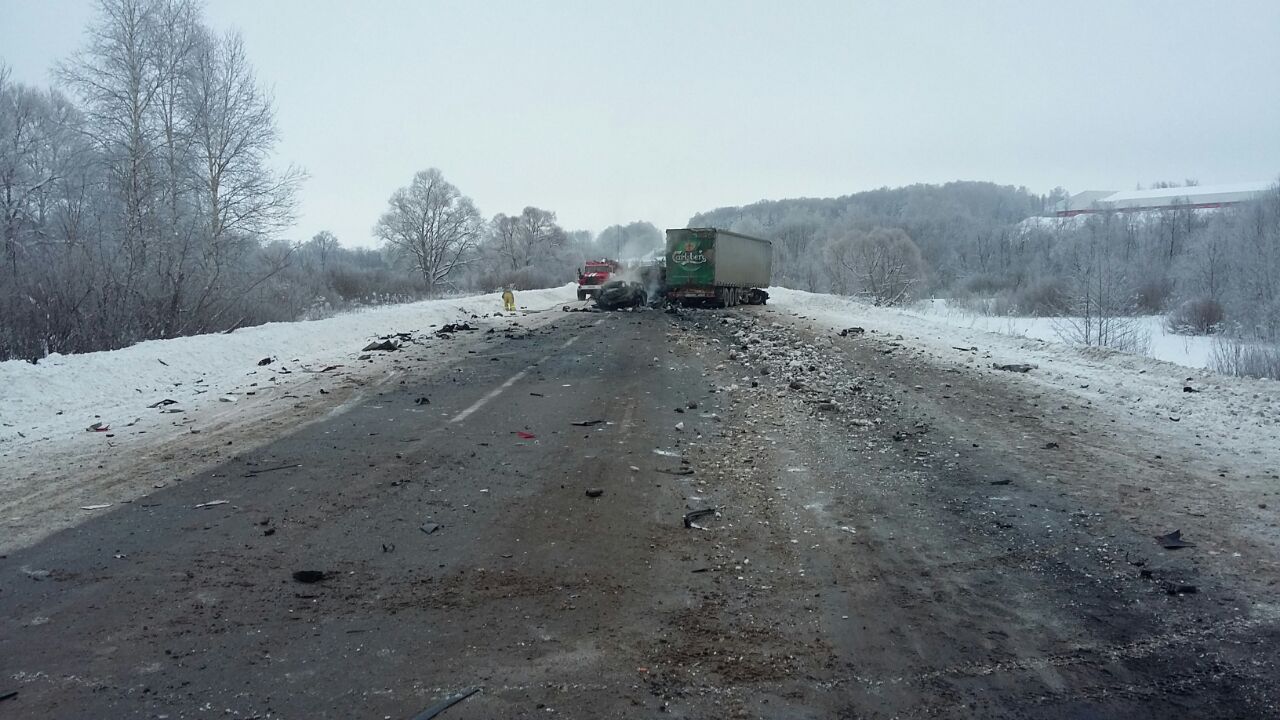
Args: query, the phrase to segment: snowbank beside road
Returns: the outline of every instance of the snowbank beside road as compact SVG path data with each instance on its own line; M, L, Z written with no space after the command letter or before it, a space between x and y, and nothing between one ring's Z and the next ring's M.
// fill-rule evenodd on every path
M995 316L978 314L952 305L945 300L936 299L922 302L899 311L911 315L938 320L955 326L1055 342L1062 341L1063 318L1045 317ZM1177 335L1166 331L1163 316L1139 316L1131 319L1150 340L1147 355L1156 359L1198 369L1209 367L1214 347L1214 337Z
M381 307L321 320L270 324L241 329L229 334L214 334L144 342L121 350L73 355L53 355L34 365L21 361L0 362L0 459L49 441L87 441L98 433L85 432L93 423L101 423L113 432L153 430L170 426L177 413L161 414L162 408L147 408L154 403L173 399L171 408L189 411L208 406L245 400L245 394L283 385L305 373L314 373L332 365L351 365L371 339L395 333L424 333L441 325L501 311L502 301L497 293ZM555 288L517 293L517 305L529 311L542 311L574 300L574 284ZM258 366L263 358L275 358L270 365Z
M1280 469L1280 382L1218 375L1204 369L1193 369L1155 359L1095 348L1085 348L954 325L944 320L898 309L880 308L846 298L770 287L770 306L835 330L859 325L882 340L897 341L907 349L924 355L940 366L999 374L1010 382L1029 382L1063 399L1075 398L1112 417L1118 433L1135 426L1167 439L1170 448L1204 447L1217 457L1253 473L1274 476ZM1037 367L1025 375L997 371L992 364L1029 363Z

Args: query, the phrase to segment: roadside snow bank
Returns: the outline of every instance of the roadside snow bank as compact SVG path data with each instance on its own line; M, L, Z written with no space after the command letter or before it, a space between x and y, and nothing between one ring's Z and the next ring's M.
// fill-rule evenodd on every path
M979 314L954 306L944 299L935 299L921 302L898 311L909 315L941 321L954 326L1060 343L1064 319L1048 317L997 316ZM1169 333L1165 328L1163 316L1140 316L1131 319L1150 340L1148 352L1142 353L1156 359L1198 369L1209 367L1214 347L1214 338L1210 336L1188 336Z
M1168 439L1173 447L1202 446L1219 457L1241 460L1258 472L1276 474L1280 459L1280 382L1218 375L1204 369L1193 369L1151 358L1102 349L1077 347L1028 337L1007 335L972 327L958 327L947 321L899 309L879 308L843 297L770 287L770 306L835 330L858 326L892 339L900 334L902 342L944 367L948 365L988 373L996 373L1012 382L1028 382L1059 395L1078 398L1112 417L1122 433L1126 427L1138 427ZM1037 367L1026 375L997 371L992 364L1028 363Z
M147 408L151 403L174 400L173 408L189 411L214 404L239 402L243 395L298 373L316 372L331 365L352 364L370 339L401 332L423 333L441 325L502 311L501 297L497 293L381 307L320 320L269 324L241 329L229 334L214 334L144 342L120 350L71 355L52 355L35 365L22 361L0 362L0 459L23 447L60 439L84 439L97 434L85 430L95 423L117 430L167 424L175 416L157 414L161 408ZM530 311L542 311L574 300L574 283L556 288L517 293L517 306ZM268 366L258 366L263 358L274 358Z

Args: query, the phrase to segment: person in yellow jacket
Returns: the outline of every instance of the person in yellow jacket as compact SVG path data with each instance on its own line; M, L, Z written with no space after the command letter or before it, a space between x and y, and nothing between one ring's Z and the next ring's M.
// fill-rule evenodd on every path
M510 287L505 287L502 295L502 299L504 303L504 308L506 311L513 312L516 310L514 295Z

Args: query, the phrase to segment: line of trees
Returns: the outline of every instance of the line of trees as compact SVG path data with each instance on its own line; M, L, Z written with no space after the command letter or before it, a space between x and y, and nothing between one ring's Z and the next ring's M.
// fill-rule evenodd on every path
M880 304L897 304L953 285L970 276L1012 261L1016 224L1046 207L1057 197L1037 196L1022 188L979 182L955 182L942 185L922 184L893 189L884 188L835 198L764 201L741 207L722 208L698 214L689 220L691 226L715 226L771 239L774 244L774 283L797 289L865 296Z
M1280 341L1280 184L1248 203L1209 212L1182 207L1165 211L1110 212L1059 219L1044 217L1067 193L1062 188L1040 197L1020 188L983 183L959 182L871 191L837 198L769 201L695 214L689 224L724 227L774 240L775 283L812 291L868 296L880 304L894 304L925 296L961 299L992 313L1095 318L1079 340L1107 346L1119 334L1095 320L1100 317L1169 314L1172 327L1181 332L1205 332L1225 329L1250 338Z
M199 5L189 0L103 0L88 31L86 47L54 70L61 89L33 87L11 81L9 70L0 66L0 205L4 266L0 276L0 358L117 347L141 340L211 331L259 320L254 303L268 293L270 280L285 269L292 250L286 245L263 242L292 221L300 170L272 171L267 162L277 137L270 101L257 82L238 34L217 34L203 23Z
M271 160L279 137L270 98L258 82L240 36L208 27L198 0L99 0L83 49L54 69L55 87L44 88L13 81L5 65L0 70L0 360L119 348L144 340L220 331L266 322L318 317L355 305L406 301L453 291L543 287L571 280L585 259L661 242L661 234L648 222L607 228L598 245L590 232L564 230L552 211L533 207L483 220L475 204L433 168L420 173L393 194L373 233L385 243L379 249L350 249L324 230L302 244L280 238L293 223L303 172L296 168L273 171Z
M611 226L595 237L587 231L567 232L558 222L555 212L530 206L515 214L498 213L486 222L473 201L445 179L440 169L433 168L416 173L410 184L395 191L373 231L392 256L408 261L428 292L509 287L517 290L553 286L573 279L586 259L601 256L620 257L641 256L652 252L661 246L662 235L652 223L642 222Z

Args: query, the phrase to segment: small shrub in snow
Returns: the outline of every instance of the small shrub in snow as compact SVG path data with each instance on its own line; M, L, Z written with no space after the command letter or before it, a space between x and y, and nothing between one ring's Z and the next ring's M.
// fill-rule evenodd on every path
M1221 303L1211 298L1197 298L1184 303L1165 318L1165 328L1169 333L1184 335L1207 335L1217 333L1225 319L1225 311Z
M1041 317L1062 315L1069 304L1068 293L1063 281L1055 279L1036 280L1014 292L1010 300L1012 312L1004 313Z
M1147 279L1139 282L1135 290L1135 298L1136 308L1141 315L1156 315L1164 312L1168 305L1173 294L1174 284L1171 278L1161 276Z
M1139 355L1150 355L1151 333L1142 317L1130 316L1079 316L1056 318L1054 322L1054 329L1063 341L1072 344L1103 348Z
M1271 343L1251 342L1236 338L1220 337L1215 344L1210 364L1213 370L1223 374L1280 380L1280 345Z

